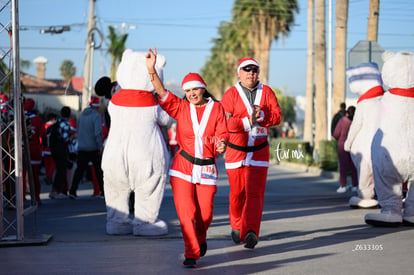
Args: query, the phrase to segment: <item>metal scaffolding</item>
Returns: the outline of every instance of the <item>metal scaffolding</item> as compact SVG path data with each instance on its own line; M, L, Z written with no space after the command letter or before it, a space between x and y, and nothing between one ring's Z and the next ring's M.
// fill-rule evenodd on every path
M0 82L1 96L0 100L1 110L1 125L0 154L1 160L0 165L1 169L0 200L0 246L38 242L42 243L49 240L51 237L39 234L28 238L24 233L24 218L30 214L35 213L37 209L37 205L34 196L34 190L31 169L26 169L28 171L29 187L31 197L30 204L24 208L23 179L23 166L30 168L30 157L28 147L28 141L25 123L25 119L22 106L23 102L20 83L19 27L18 0L0 0L0 39L1 45L11 45L8 47L0 48Z

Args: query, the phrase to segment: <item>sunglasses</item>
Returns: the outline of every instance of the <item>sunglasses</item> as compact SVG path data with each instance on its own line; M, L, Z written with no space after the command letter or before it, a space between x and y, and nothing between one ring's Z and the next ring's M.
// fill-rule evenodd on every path
M248 72L252 71L253 73L257 73L258 71L258 67L252 66L245 66L247 67L243 67L242 70L246 72Z

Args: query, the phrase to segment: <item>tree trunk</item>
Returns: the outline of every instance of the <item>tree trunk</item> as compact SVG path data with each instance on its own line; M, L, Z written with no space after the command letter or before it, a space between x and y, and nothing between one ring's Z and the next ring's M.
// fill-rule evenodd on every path
M315 92L316 97L315 116L315 147L314 153L317 159L319 155L319 142L327 138L327 102L326 79L326 36L325 38L326 30L326 13L325 0L316 0L316 36L315 40L316 44L315 51L315 75L316 79Z
M308 33L307 38L308 43L307 46L307 71L306 94L306 105L304 127L304 140L310 142L312 147L314 142L313 137L314 109L314 0L308 0L308 25L307 29Z
M269 64L269 56L271 43L273 39L272 35L273 31L276 27L276 22L264 14L253 18L253 24L257 26L253 31L249 32L250 39L251 43L250 46L253 51L253 57L259 62L260 66L260 78L261 82L267 85L268 84Z
M338 108L342 102L345 102L346 94L346 73L347 39L347 31L348 9L348 4L349 0L336 0L336 18L335 41L335 58L333 88L333 92L332 113L328 115L332 116L336 113Z
M377 42L378 38L378 26L379 16L380 0L370 0L369 11L368 21L368 25L367 40Z
M116 71L117 67L116 62L116 58L113 54L111 57L111 68L110 73L111 81L116 81Z

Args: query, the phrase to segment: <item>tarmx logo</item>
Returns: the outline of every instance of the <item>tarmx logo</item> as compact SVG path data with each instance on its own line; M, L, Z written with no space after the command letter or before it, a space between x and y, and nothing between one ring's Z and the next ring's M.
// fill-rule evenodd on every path
M287 149L281 149L281 145L279 142L275 151L276 155L276 156L279 162L283 159L299 159L304 158L303 151L300 149L295 150Z

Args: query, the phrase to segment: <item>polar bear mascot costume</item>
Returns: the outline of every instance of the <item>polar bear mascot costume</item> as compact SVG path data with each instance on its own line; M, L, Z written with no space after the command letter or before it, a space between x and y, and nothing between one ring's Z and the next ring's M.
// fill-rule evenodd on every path
M372 225L379 226L395 226L404 222L405 224L414 225L414 192L412 189L414 178L414 117L412 113L414 109L414 53L410 52L395 52L385 51L382 56L384 63L382 71L382 78L386 87L388 87L388 92L383 95L381 106L379 128L375 134L371 148L372 162L374 179L377 196L381 209L381 213L370 213L365 216L365 222ZM408 182L408 191L404 207L401 196L403 182Z
M381 100L384 92L381 75L377 63L362 63L357 66L348 68L346 73L348 77L350 91L360 96L356 106L356 111L351 125L349 131L347 139L344 144L345 150L351 152L351 157L356 167L359 179L358 195L350 198L349 203L352 208L370 208L378 206L378 201L374 199L375 195L374 184L371 161L371 143L374 135L378 128L378 119Z
M169 154L160 127L168 124L170 118L160 107L156 98L153 93L153 88L145 63L145 53L137 52L128 49L124 52L116 74L118 83L121 89L113 95L108 106L108 110L111 120L109 135L104 150L102 162L102 168L104 172L104 181L105 199L107 210L107 219L106 230L107 234L116 235L130 234L146 236L153 235L164 235L168 233L168 228L166 223L158 218L159 211L163 197L169 162ZM134 213L134 218L129 218L129 196L133 190L135 194ZM166 62L163 56L158 55L156 67L158 74L162 76L162 71Z

